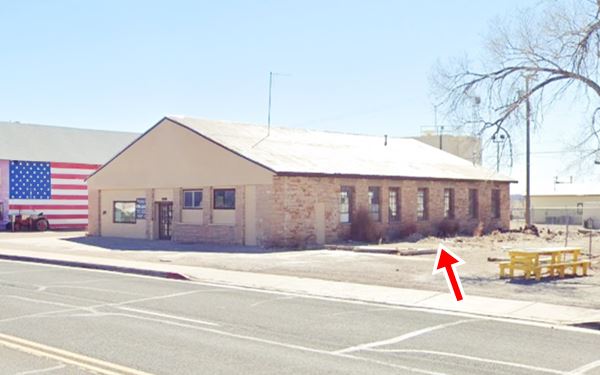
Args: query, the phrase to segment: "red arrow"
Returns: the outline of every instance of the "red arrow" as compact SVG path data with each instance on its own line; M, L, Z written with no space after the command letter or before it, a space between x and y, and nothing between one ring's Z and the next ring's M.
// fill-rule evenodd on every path
M463 297L462 285L459 277L454 271L454 265L461 265L465 263L462 259L452 252L443 248L443 245L440 244L434 265L433 274L440 272L445 268L445 275L449 287L453 292L457 301L461 301Z

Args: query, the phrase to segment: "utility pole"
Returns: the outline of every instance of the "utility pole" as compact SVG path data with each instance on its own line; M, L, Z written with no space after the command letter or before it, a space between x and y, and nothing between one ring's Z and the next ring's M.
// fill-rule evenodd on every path
M437 103L439 104L434 104L434 125L435 129L438 133L439 139L439 149L443 151L443 133L444 127L442 124L439 128L438 125L438 106L442 103Z
M531 112L529 94L529 81L531 77L529 74L525 78L526 112L526 197L525 214L526 226L531 226L531 212L530 189L530 118Z
M497 144L496 145L497 152L496 159L496 171L499 172L500 160L500 144L504 142L506 138L504 134L495 134L493 135L492 136L492 142Z

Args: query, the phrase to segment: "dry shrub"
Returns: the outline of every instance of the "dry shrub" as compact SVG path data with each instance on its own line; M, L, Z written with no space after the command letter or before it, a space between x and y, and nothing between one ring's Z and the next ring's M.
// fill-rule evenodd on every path
M381 235L377 229L375 224L369 214L368 210L363 207L360 207L353 216L351 224L350 233L350 238L355 241L370 242L377 242L381 237Z
M417 232L417 225L414 223L408 223L410 224L403 225L403 226L400 230L400 237L403 238L409 237Z
M480 221L473 231L473 236L476 237L481 237L484 233L484 225L482 221Z
M437 225L438 235L440 237L449 237L454 236L458 233L459 227L459 226L458 222L454 220L444 219Z

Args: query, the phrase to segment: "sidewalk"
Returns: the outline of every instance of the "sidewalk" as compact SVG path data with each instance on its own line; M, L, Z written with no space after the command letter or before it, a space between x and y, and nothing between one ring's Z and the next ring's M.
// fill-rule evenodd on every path
M155 263L141 261L89 256L79 253L65 254L42 251L1 249L0 259L7 259L117 271L171 278L186 278L196 281L321 297L333 298L443 311L450 312L465 313L498 318L508 318L556 324L571 324L600 321L600 310L578 307L574 307L535 302L521 301L469 295L467 289L464 301L456 302L451 294L432 291L418 290L298 277L249 272L244 272L201 267Z

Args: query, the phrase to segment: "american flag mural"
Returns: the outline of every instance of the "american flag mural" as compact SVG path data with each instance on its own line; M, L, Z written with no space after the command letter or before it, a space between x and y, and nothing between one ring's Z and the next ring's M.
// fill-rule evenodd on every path
M87 186L85 180L88 176L100 167L100 165L73 163L55 162L10 161L9 166L9 214L28 213L38 213L42 212L47 216L51 229L84 229L88 222L88 201Z

